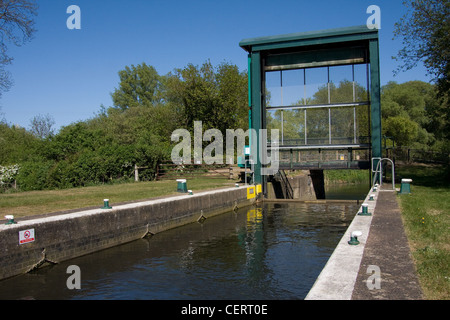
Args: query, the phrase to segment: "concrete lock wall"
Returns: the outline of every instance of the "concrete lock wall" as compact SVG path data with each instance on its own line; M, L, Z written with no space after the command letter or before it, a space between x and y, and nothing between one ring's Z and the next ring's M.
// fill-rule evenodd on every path
M304 201L312 200L325 199L325 195L324 178L323 170L303 170L298 172L296 176L287 178L292 189L293 195L293 199ZM267 183L267 195L268 199L280 199L284 198L281 182L273 181Z
M206 218L233 210L236 206L241 207L250 205L255 199L248 199L246 187L213 190L192 195L183 195L161 199L115 206L111 204L113 208L88 210L22 221L12 225L0 224L0 280L28 272L36 268L53 263L57 263L135 240L173 228L197 221L202 217ZM19 244L20 240L24 240L24 244Z

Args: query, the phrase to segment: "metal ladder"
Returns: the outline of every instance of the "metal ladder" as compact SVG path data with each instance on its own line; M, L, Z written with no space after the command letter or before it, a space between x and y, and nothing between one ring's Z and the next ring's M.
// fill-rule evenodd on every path
M379 181L380 187L383 183L383 171L382 162L385 161L390 161L392 166L392 189L395 190L395 166L392 160L388 158L383 158L375 157L377 158L372 158L371 162L372 180L372 185L373 187L378 180L379 177ZM375 170L374 169L374 163L377 159L378 161Z
M286 199L293 199L293 190L291 185L284 171L285 170L279 170L278 173L278 177L280 178L280 182L282 187L285 198Z

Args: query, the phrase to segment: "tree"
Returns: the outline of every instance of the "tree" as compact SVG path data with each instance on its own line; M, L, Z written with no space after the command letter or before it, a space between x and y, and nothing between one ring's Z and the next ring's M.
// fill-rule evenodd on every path
M419 127L417 123L404 116L393 116L383 120L383 132L388 136L393 138L396 143L401 146L410 146L416 138L418 134Z
M31 133L37 137L37 138L44 139L49 137L54 134L54 131L53 126L55 122L52 116L48 114L44 115L38 115L32 118L30 122L30 129Z
M437 85L437 93L440 101L436 104L441 107L434 108L434 115L435 119L440 119L436 122L445 130L442 135L443 139L444 151L449 149L450 130L447 129L450 125L450 51L449 47L450 39L450 2L447 0L411 0L403 2L409 9L407 14L396 24L395 36L403 38L404 48L399 51L398 56L404 63L397 71L405 69L407 70L416 66L419 61L422 61L430 74L434 76L434 80Z
M9 165L19 163L28 159L35 153L42 149L42 144L36 137L26 130L17 126L10 126L9 124L0 122L0 165Z
M240 72L237 66L224 62L217 67L216 78L219 94L218 94L221 104L221 108L216 110L217 122L224 124L222 129L248 129L248 77L246 72Z
M201 67L190 64L183 69L175 69L175 71L167 76L165 92L165 98L166 102L171 103L178 114L182 115L180 125L181 127L189 129L193 128L194 121L202 121L205 130L212 128L218 129L223 133L228 129L247 128L248 115L247 96L247 77L246 73L239 72L238 67L224 62L215 68L208 60Z
M194 121L203 121L204 126L208 128L214 128L214 121L212 118L212 110L217 107L217 92L215 87L213 66L209 62L203 64L201 68L191 64L182 69L175 69L174 72L168 75L166 91L166 96L170 102L177 105L178 112L183 115L184 120L179 126L186 128L193 128Z
M17 46L19 46L31 40L35 32L33 19L37 14L37 10L38 6L35 1L29 0L4 0L0 2L0 95L2 91L6 91L12 86L12 80L10 74L5 70L5 66L11 63L13 59L8 54L8 43L11 43Z
M225 63L214 69L211 64L205 64L200 68L191 65L178 71L177 75L159 76L154 68L145 64L127 67L119 73L121 81L119 87L113 94L114 106L107 108L102 106L100 112L94 117L85 121L80 121L61 128L56 134L52 134L53 119L48 115L34 117L29 131L0 122L0 151L0 166L19 164L21 169L17 177L20 190L32 190L83 186L94 183L105 183L119 179L127 180L134 176L134 166L145 167L139 172L140 179L149 180L154 179L158 163L170 159L172 146L171 135L176 128L188 128L186 118L203 121L209 127L232 129L241 124L247 125L247 77L245 73L241 73L236 66Z
M124 70L119 71L120 82L119 87L112 94L112 98L115 106L121 110L125 110L130 108L142 106L151 106L153 103L158 101L159 95L159 90L161 86L160 77L155 68L144 63L136 66L132 65L130 67L126 66Z
M395 36L402 36L405 47L400 50L398 54L400 58L404 63L401 69L410 69L416 66L419 61L423 61L429 72L434 75L439 83L448 89L450 72L450 52L449 48L450 38L450 2L447 0L411 0L403 2L409 9L407 14L396 24Z
M423 148L433 147L437 139L442 139L442 131L445 131L445 122L440 118L435 116L436 112L440 112L441 104L439 100L436 96L436 86L422 81L411 81L401 84L390 82L381 88L382 122L383 132L385 135L393 137L397 145L412 146Z

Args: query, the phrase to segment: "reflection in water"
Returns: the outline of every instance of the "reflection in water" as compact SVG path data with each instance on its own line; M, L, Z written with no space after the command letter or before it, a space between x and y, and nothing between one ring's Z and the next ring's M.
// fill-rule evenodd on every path
M331 199L352 200L363 200L367 195L370 189L369 183L362 183L358 184L333 184L325 186L326 199Z
M357 211L357 204L339 204L267 203L257 207L249 207L208 219L203 224L195 223L158 234L149 239L144 239L89 255L0 282L0 299L182 299L303 299L306 295ZM66 281L69 276L66 272L68 265L78 265L81 270L81 290L67 290Z

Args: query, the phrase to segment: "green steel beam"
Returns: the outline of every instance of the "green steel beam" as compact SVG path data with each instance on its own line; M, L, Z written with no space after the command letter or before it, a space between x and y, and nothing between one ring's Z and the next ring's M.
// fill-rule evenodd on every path
M283 35L263 37L260 37L242 40L239 45L245 50L249 52L254 51L260 51L291 48L296 47L329 44L364 40L377 39L378 37L378 29L369 30L365 25L363 26L341 28L309 32L295 33Z
M347 64L354 63L352 64L367 63L367 50L362 44L359 46L346 47L319 49L321 50L304 51L280 54L268 55L265 61L265 70L268 71L295 69L319 66L325 66Z
M259 184L263 182L263 178L261 174L261 163L258 158L260 151L259 139L260 131L263 127L263 118L265 111L263 110L262 97L262 79L261 56L260 52L252 52L251 55L250 79L251 83L251 128L255 130L256 136L256 142L252 140L251 153L255 164L254 169L254 177L255 183Z
M369 44L370 66L370 74L371 86L370 84L371 104L370 108L371 116L371 132L372 154L372 158L382 158L382 141L381 118L381 109L380 86L380 78L379 55L379 45L378 40L371 40ZM375 177L373 182L379 182L380 177ZM378 163L375 159L374 166L376 167Z
M251 77L252 73L251 71L252 61L251 55L249 52L248 57L248 105L250 109L252 105L252 81Z
M253 128L252 127L252 78L251 80L252 75L251 68L252 64L252 60L250 52L248 55L248 102L249 110L248 115L249 129ZM250 133L249 135L249 144L250 148L252 144L252 138Z

